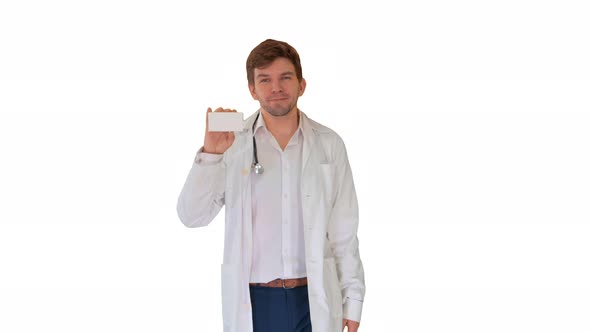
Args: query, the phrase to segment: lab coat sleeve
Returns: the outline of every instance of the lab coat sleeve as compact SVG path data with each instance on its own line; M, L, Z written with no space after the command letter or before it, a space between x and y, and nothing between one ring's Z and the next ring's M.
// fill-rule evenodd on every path
M203 153L201 148L196 156L177 201L177 211L179 218L186 227L200 227L208 225L217 215L224 204L225 168L222 155L212 155Z
M357 232L359 219L358 204L351 169L344 144L341 139L338 139L334 155L335 169L335 184L336 192L328 226L328 239L335 257L343 301L343 318L360 322L365 291L364 272L359 252L359 244L357 236Z

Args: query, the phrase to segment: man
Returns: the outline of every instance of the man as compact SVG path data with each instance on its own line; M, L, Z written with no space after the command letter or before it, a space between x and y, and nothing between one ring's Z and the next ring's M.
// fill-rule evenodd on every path
M306 85L297 51L287 43L268 39L254 48L247 59L248 86L252 97L260 103L260 110L248 118L244 130L235 132L210 132L206 126L204 145L197 154L178 200L177 210L180 219L187 227L201 227L211 222L224 204L226 208L224 258L222 266L222 292L224 332L309 332L341 332L346 326L350 332L358 331L365 291L363 266L360 259L357 240L358 208L352 175L343 141L335 132L308 118L297 106L298 98L303 95ZM236 112L229 109L218 108L215 112Z

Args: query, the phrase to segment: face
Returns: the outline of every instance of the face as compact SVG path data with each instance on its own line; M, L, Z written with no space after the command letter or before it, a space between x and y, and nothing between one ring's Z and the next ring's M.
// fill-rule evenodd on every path
M296 76L295 67L288 58L277 58L269 65L263 68L254 68L254 85L249 85L249 87L252 97L259 102L262 108L273 116L284 116L293 110L297 108L297 103L298 97L302 96L304 92L306 83L303 78L300 82Z

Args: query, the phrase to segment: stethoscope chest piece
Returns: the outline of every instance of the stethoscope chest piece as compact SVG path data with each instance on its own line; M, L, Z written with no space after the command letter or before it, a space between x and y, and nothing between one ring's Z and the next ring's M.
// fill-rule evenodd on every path
M251 167L255 174L263 174L264 170L264 167L259 163L253 163Z

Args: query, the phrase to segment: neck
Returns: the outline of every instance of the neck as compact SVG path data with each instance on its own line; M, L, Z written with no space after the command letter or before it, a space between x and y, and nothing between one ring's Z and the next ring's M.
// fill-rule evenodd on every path
M299 123L299 111L296 107L287 114L288 115L278 117L274 116L262 109L262 116L264 119L265 124L268 130L276 137L280 137L284 136L291 137L298 127Z

